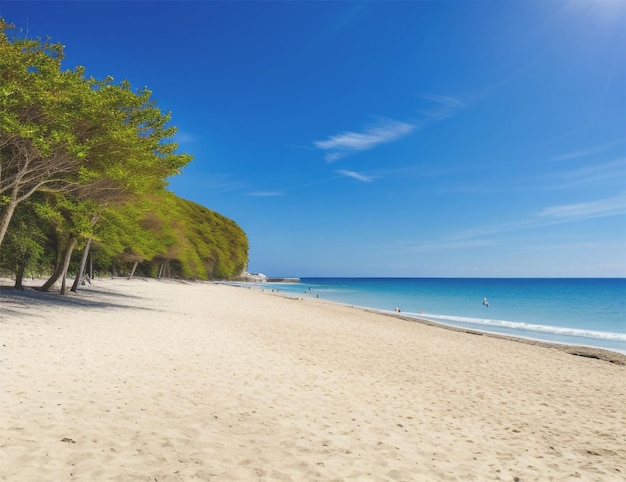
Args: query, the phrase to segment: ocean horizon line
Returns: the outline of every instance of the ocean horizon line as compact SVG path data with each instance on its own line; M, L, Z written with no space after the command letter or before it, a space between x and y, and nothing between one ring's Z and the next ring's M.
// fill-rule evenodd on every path
M308 276L275 276L273 275L268 278L317 279L530 279L534 280L541 279L601 279L615 279L626 280L626 275L622 276L535 276L489 276L485 277L477 276L368 276Z

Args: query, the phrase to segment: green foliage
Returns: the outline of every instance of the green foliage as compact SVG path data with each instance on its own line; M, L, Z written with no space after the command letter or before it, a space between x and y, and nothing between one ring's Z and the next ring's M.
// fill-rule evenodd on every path
M14 216L12 228L7 234L5 241L0 248L0 268L15 273L37 274L41 272L41 267L44 260L47 239L49 234L47 223L40 218L32 203L22 203L17 209Z
M110 76L101 81L86 76L84 67L62 70L63 46L49 41L9 38L10 27L0 19L0 197L0 245L16 205L39 191L62 192L81 201L87 200L106 205L121 202L133 194L151 193L164 187L169 176L177 174L191 159L190 155L177 153L178 145L170 141L177 129L168 125L171 115L160 111L147 89L133 90L128 82L115 83Z
M236 277L244 271L248 261L248 240L242 229L233 221L198 204L175 197L176 211L175 221L187 242L186 248L181 254L181 260L188 270L192 270L193 277L217 279L226 279Z
M127 245L119 257L128 261L144 261L140 267L141 272L146 275L155 275L159 271L153 266L167 263L172 276L188 279L228 279L236 277L245 269L248 259L248 240L242 229L233 221L217 213L195 203L182 199L167 191L162 191L159 195L149 199L144 198L142 208L147 210L140 218L136 210L124 231ZM125 212L127 217L131 207L127 206ZM131 218L126 217L127 223Z
M111 76L101 80L85 76L85 67L63 70L64 47L47 39L12 38L9 34L12 27L0 20L0 261L5 269L16 270L27 265L33 268L40 260L55 258L69 240L78 240L79 245L89 238L93 239L93 257L102 268L120 268L131 262L139 262L146 273L157 275L164 263L172 276L202 279L232 278L240 274L247 264L248 242L245 234L236 223L207 208L179 198L165 190L168 177L177 174L191 159L190 155L177 153L178 145L171 141L177 129L170 125L171 115L160 110L148 89L133 90L127 80L116 84Z

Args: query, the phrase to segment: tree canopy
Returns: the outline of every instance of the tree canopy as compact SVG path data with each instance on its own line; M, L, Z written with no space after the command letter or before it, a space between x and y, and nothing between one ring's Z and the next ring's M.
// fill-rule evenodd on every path
M182 200L166 190L168 177L179 173L191 159L190 155L178 152L178 145L172 140L177 130L170 123L172 114L161 112L148 89L133 90L127 80L117 83L110 77L100 80L87 76L85 67L63 68L63 45L48 40L11 37L12 26L0 19L0 246L2 267L20 273L39 259L44 259L44 247L56 246L57 272L66 271L75 246L81 247L88 239L96 240L96 250L110 261L159 262L175 265L176 276L204 279L234 277L246 267L248 246L245 234L234 222L198 205ZM13 230L9 239L14 260L3 245L9 228ZM19 214L19 220L12 224L11 219Z

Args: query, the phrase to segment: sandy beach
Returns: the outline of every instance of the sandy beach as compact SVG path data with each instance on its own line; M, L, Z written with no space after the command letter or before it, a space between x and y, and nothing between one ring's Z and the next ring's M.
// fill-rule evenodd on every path
M542 346L455 331L313 299L289 299L272 293L218 284L147 280L97 279L92 286L65 297L31 291L0 290L0 480L5 481L339 481L552 481L622 481L626 479L626 366Z

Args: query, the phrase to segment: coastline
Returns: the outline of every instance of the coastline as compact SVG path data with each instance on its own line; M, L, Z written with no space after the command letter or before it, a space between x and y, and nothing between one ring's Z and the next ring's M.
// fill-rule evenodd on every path
M597 348L626 355L626 334L624 330L626 278L614 279L479 279L471 278L453 279L397 278L302 278L306 289L304 297L317 297L366 309L379 310L385 313L395 312L410 317L481 333L490 333L549 343ZM289 285L282 285L279 291L303 296L301 291ZM485 303L476 303L488 294L493 309L485 310Z
M404 316L398 314L388 313L372 310L388 316L392 316L409 321L435 326L440 328L480 336L495 338L557 350L573 355L601 360L623 366L626 366L626 354L616 351L588 346L582 345L574 345L562 343L549 342L528 338L511 336L484 331L474 330L447 325L419 318Z
M564 347L453 328L396 314L351 307L323 300L301 299L218 284L147 280L97 280L92 286L65 297L31 291L0 290L0 370L4 391L1 396L0 453L6 462L0 470L0 480L92 480L108 478L175 480L506 480L535 480L581 478L585 480L621 480L626 470L626 442L619 429L626 424L623 408L625 367L601 356L560 351Z
M459 327L422 318L418 316L405 314L361 306L329 300L321 299L317 299L318 302L335 304L369 312L400 319L410 322L414 322L453 331L488 337L495 338L554 349L578 356L597 359L624 366L626 365L626 354L619 351L584 345L579 345L567 343L560 343L541 340L525 337L508 335L474 329ZM271 290L273 291L267 294L276 295L291 299L303 299L295 294Z

